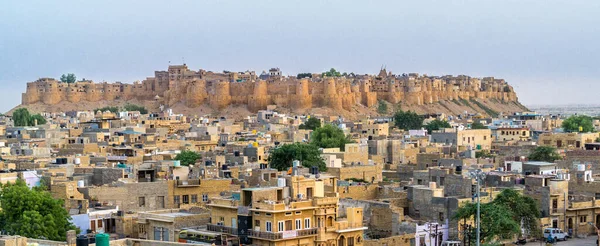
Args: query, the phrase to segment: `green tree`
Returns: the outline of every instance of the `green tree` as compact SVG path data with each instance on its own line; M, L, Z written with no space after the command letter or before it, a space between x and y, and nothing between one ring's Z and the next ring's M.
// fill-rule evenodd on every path
M41 189L29 189L24 181L19 179L16 183L12 184L3 185L0 194L0 227L8 233L38 239L46 239L58 241L66 241L66 231L78 229L70 222L70 216L64 207L63 209L64 201L53 198L50 193Z
M538 221L540 214L537 202L530 197L522 195L514 190L508 189L504 189L491 203L481 204L481 241L487 243L493 243L500 240L511 239L520 234L522 228L526 235L535 237L539 236ZM468 203L459 208L452 218L459 220L475 219L477 208L476 203ZM472 238L476 238L473 234Z
M301 161L302 166L307 167L317 166L319 170L323 172L327 170L325 163L319 154L321 154L318 147L314 145L310 144L302 143L295 143L291 144L286 144L276 148L269 154L268 161L271 167L276 169L280 171L288 170L292 166L292 162L295 160Z
M142 114L147 114L148 112L148 111L145 107L137 105L132 104L128 104L124 106L124 109L127 111L138 111Z
M297 75L297 79L308 78L312 78L312 74L310 73L300 73Z
M189 151L185 150L178 154L175 158L175 160L177 160L181 162L181 165L186 166L187 166L197 163L195 162L201 158L201 155L193 151Z
M379 99L378 104L377 110L379 114L387 114L388 112L388 107L385 101L384 100L380 100Z
M431 121L426 125L425 126L425 130L426 128L429 134L430 134L434 131L441 130L439 129L446 128L450 128L451 126L448 122L444 120L434 119L435 120Z
M13 112L13 117L14 125L17 126L35 126L36 124L36 119L37 121L37 125L41 125L46 124L47 120L41 115L39 114L31 115L29 111L25 108L19 108Z
M60 82L69 83L75 83L76 81L76 76L72 73L65 74L63 74L60 79L62 81Z
M423 125L423 118L414 112L410 111L403 111L401 110L397 112L394 115L395 126L401 129L408 130L421 128Z
M12 116L14 123L15 126L29 126L29 124L31 116L29 112L26 108L19 108L13 112L13 116Z
M537 146L528 157L529 160L533 161L537 161L554 162L554 161L562 159L562 157L556 152L556 148L549 146Z
M567 132L594 132L595 128L593 124L593 118L589 116L581 115L573 115L563 121L562 126L563 130Z
M39 114L34 114L36 115L31 115L30 120L30 125L33 126L38 125L42 125L47 123L47 121L43 116Z
M488 127L479 122L475 122L471 124L471 129L488 129Z
M311 118L310 118L304 123L300 125L299 124L299 129L305 129L314 130L320 127L321 127L321 121L318 119L313 117Z
M494 203L512 211L512 219L522 225L523 228L526 235L536 237L540 236L540 232L538 229L539 225L538 220L541 216L540 210L538 208L538 204L532 197L523 195L512 189L505 189L494 199Z
M325 125L312 131L310 143L320 148L339 148L344 151L345 144L353 142L342 130L335 126L330 124Z
M343 75L340 72L333 68L329 69L331 70L322 73L322 77L340 77Z

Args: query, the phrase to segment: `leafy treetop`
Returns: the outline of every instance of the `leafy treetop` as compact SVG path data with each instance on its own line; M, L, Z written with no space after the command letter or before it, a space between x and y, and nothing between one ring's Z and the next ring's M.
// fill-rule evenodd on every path
M148 112L148 111L145 107L137 105L132 104L128 104L124 106L124 109L127 111L138 111L142 114L147 114Z
M72 73L65 74L63 74L60 79L62 81L60 82L67 83L75 83L76 81L76 76Z
M475 122L471 124L471 129L488 129L488 127L479 122Z
M15 126L20 126L18 127L27 126L35 126L36 124L41 125L46 124L47 120L42 116L39 114L31 115L29 111L25 108L19 108L13 112L13 116L12 116L14 123Z
M521 228L526 235L536 237L540 235L538 222L540 214L537 202L531 197L525 196L512 189L504 189L492 202L481 204L481 238L482 242L489 243L513 238L521 234ZM472 219L476 213L477 209L476 203L468 203L459 208L453 217L456 220L463 220Z
M416 129L420 129L423 125L423 118L414 112L410 111L403 111L401 110L397 112L394 115L395 126L401 129L407 130Z
M340 77L344 75L335 69L333 68L329 69L331 70L322 73L322 76L325 77Z
M380 100L379 99L378 104L377 110L379 114L387 114L388 112L388 105L384 102L386 101Z
M330 124L325 125L312 131L310 143L320 148L339 148L342 150L344 150L346 144L353 142L342 130L335 126Z
M312 74L310 73L300 73L297 75L297 79L308 78L312 78Z
M434 119L434 120L428 123L425 127L425 130L426 128L429 134L430 134L434 131L441 130L439 129L446 128L450 128L451 126L448 122L444 120Z
M74 230L78 229L70 222L70 216L64 207L64 202L53 198L50 193L42 189L30 189L23 180L18 179L16 183L3 185L0 191L0 227L8 233L15 235L19 235L31 238L52 240L57 241L66 241L66 232L69 230Z
M196 163L196 161L200 159L201 157L201 155L193 151L182 151L182 152L178 154L175 158L175 160L177 160L181 162L181 165L186 166L192 165Z
M318 119L313 117L311 118L310 118L304 123L300 125L299 124L299 129L305 129L314 130L320 127L321 127L321 121Z
M539 146L533 150L528 157L529 160L533 161L537 161L554 162L554 161L562 159L562 157L556 152L556 148L549 146Z
M563 121L562 126L563 129L567 132L594 132L595 128L593 124L593 118L589 116L581 115L573 115Z
M320 155L321 154L318 147L314 145L310 144L302 143L295 143L291 144L286 144L276 148L269 154L268 161L271 167L276 169L280 171L288 170L292 166L292 162L295 160L301 161L302 166L307 167L317 166L320 171L326 171L326 166L323 160Z

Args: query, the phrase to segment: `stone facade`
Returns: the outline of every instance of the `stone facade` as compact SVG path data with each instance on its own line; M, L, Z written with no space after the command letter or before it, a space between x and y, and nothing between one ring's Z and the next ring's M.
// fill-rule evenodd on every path
M222 109L230 105L247 105L249 110L255 112L266 109L269 104L299 110L317 107L326 107L337 110L350 110L355 105L360 104L369 107L375 105L379 99L395 104L400 102L410 105L423 105L435 103L444 100L492 99L503 102L517 102L517 97L512 87L503 80L490 77L480 79L462 75L456 76L430 76L415 74L393 75L383 70L377 76L361 75L352 77L300 79L293 77L272 76L263 81L255 76L243 76L239 73L213 73L202 70L196 71L191 70L185 65L169 66L168 71L156 71L154 76L133 84L81 81L74 83L63 83L51 78L41 78L33 82L28 83L26 92L22 94L22 105L39 103L53 105L63 102L77 103L121 100L158 101L163 105L172 105L182 103L189 107L197 107L201 105L208 105L214 109Z

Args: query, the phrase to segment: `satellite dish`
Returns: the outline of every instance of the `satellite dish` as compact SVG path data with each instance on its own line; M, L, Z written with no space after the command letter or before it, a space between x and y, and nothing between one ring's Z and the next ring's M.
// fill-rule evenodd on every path
M465 129L464 125L459 125L457 129L459 130L457 131L463 131Z

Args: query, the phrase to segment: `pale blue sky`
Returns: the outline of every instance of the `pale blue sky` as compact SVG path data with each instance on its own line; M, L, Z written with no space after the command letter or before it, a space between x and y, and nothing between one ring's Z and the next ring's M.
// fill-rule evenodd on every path
M369 1L289 1L231 1L209 0L178 1L20 1L0 1L0 111L6 111L20 103L20 93L24 91L26 82L42 77L58 77L63 73L73 72L80 78L131 83L153 75L153 70L165 70L169 62L182 63L182 56L192 69L239 71L249 69L259 72L277 66L285 73L318 72L334 67L342 71L362 73L377 73L382 64L395 73L414 72L438 75L449 74L463 74L504 78L514 85L522 102L528 104L600 103L598 99L600 71L600 1L509 0Z

